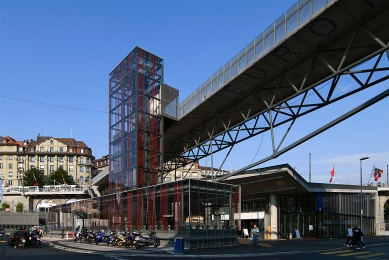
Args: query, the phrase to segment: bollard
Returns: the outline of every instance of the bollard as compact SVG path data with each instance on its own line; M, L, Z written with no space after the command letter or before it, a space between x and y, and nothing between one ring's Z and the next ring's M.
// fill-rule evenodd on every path
M184 238L180 237L176 237L174 240L174 254L184 254L184 245L185 243Z
M64 228L62 228L61 238L64 239L64 234L65 236L64 229Z

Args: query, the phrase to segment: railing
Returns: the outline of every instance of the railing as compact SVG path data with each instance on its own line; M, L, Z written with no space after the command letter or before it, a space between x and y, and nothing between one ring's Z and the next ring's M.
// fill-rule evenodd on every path
M268 53L287 38L298 30L304 25L335 2L337 0L300 0L282 15L272 24L260 34L236 55L208 79L188 97L184 101L178 105L178 119L183 117L203 102L213 94L226 85L233 79L245 71L248 67Z
M40 188L36 186L23 186L25 187L18 186L4 187L3 189L4 193L22 193L24 189L24 192L33 193L37 192L44 193L51 193L55 192L59 193L68 192L84 192L87 188L86 184L85 186L78 187L75 185L50 185L46 186L43 186L43 188Z

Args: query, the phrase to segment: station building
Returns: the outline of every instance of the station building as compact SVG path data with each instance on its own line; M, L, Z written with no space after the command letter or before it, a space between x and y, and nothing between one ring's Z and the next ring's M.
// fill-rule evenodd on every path
M110 92L110 146L107 195L51 208L48 223L69 226L81 225L91 229L120 230L157 230L159 237L172 238L182 235L188 242L187 246L194 247L221 246L235 244L237 236L250 236L251 225L256 224L261 228L264 239L286 238L294 235L298 229L301 238L315 238L338 237L346 234L347 225L356 225L360 217L360 187L339 185L308 183L288 165L281 165L270 168L246 171L244 174L232 175L220 182L215 182L213 178L190 179L164 183L166 172L164 163L163 138L165 130L171 122L173 116L169 111L176 107L178 94L175 90L163 83L163 59L136 46L119 65L111 72L109 84ZM374 225L375 203L377 192L376 187L363 187L363 203L366 210L363 219L365 235L374 234Z

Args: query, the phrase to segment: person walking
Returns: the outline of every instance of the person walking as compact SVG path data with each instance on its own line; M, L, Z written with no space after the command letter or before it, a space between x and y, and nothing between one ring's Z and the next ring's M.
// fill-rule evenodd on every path
M350 245L348 243L349 241L352 242L353 232L351 226L348 226L347 234L347 238L345 244L343 245L348 246Z
M366 246L362 241L361 239L364 235L360 228L356 227L355 226L354 236L356 241L355 241L358 247L357 249L365 248Z
M258 230L257 225L254 225L252 230L251 232L255 248L256 247L258 247L258 242L259 228Z

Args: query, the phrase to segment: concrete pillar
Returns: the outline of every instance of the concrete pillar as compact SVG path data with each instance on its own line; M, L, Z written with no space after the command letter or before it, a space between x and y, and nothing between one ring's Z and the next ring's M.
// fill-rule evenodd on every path
M271 217L270 224L270 238L271 240L275 240L278 239L278 227L277 223L278 217L278 213L277 204L276 195L271 195L270 198L270 213ZM266 228L268 228L267 226Z

